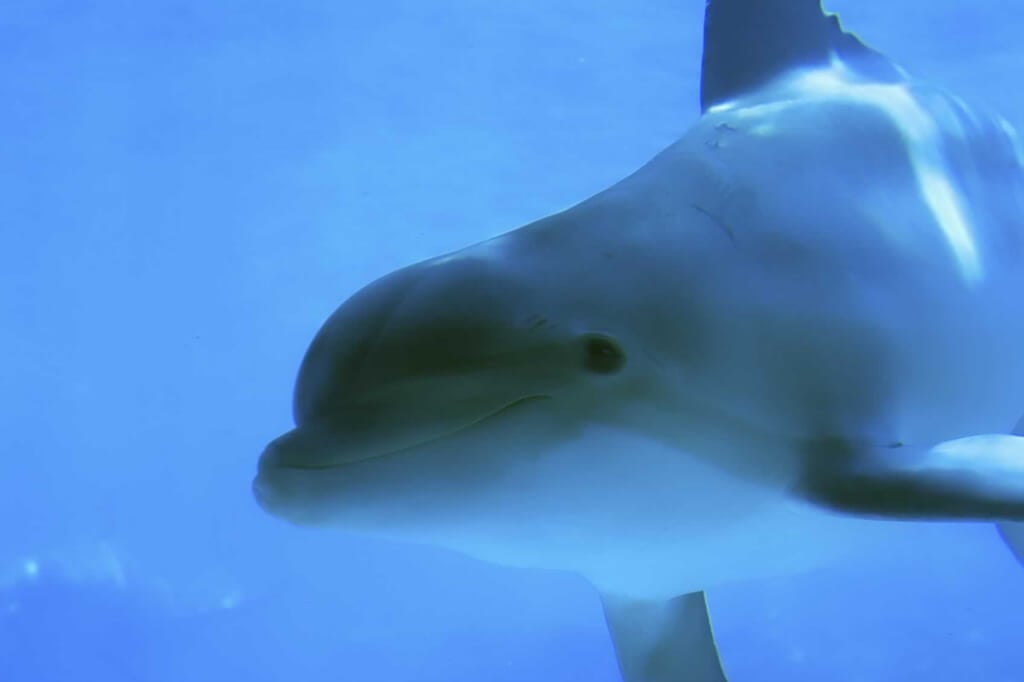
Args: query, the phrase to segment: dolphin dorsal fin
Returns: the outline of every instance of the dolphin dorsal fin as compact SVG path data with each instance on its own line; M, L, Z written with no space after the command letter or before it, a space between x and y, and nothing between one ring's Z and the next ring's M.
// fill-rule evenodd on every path
M856 36L843 30L837 15L824 13L820 0L708 0L705 21L701 92L701 108L704 112L710 107L739 97L794 69L825 66L837 58L851 70L868 79L885 82L903 81L902 71L886 57L867 46Z

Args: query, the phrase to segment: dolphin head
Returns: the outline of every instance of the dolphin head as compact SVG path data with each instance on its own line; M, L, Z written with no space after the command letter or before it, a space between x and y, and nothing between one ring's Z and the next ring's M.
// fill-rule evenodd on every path
M787 495L801 474L803 443L827 438L876 439L879 409L897 380L894 357L916 344L890 341L915 299L904 275L948 255L929 239L894 248L886 225L928 225L914 164L908 162L902 110L880 95L904 89L902 71L846 33L813 2L715 2L708 3L701 117L683 137L629 177L572 208L475 246L399 270L368 285L340 306L317 334L302 363L295 389L294 429L270 443L261 455L253 492L263 509L293 522L336 525L353 531L444 546L503 563L577 569L607 585L624 556L653 565L682 556L658 554L691 543L717 550L715 531L738 533L740 519L759 518L761 507ZM762 26L792 28L758 41ZM704 578L744 562L722 560ZM890 294L908 291L903 308Z
M552 218L452 254L407 267L375 281L344 302L324 324L309 347L298 374L294 398L295 429L271 442L261 456L254 491L259 503L271 513L299 523L332 523L356 530L396 532L402 527L483 515L497 508L493 495L505 494L554 448L577 442L591 426L650 432L631 421L668 402L657 394L673 382L680 336L663 318L680 319L681 301L646 300L636 292L644 277L660 278L656 267L637 267L643 254L622 246L603 254L586 222L575 214Z

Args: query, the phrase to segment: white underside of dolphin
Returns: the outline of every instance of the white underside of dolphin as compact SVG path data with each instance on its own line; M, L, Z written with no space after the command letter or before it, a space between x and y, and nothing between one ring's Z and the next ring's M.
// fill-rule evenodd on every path
M505 565L577 570L599 589L625 681L723 680L702 590L721 583L795 572L914 529L884 519L1024 520L1024 438L1008 435L1024 410L1024 305L1024 180L1016 137L1008 123L913 79L848 33L813 0L710 0L707 11L701 117L685 136L629 178L573 208L479 245L395 272L357 293L328 320L308 351L296 388L296 429L270 443L253 488L266 510L295 522L329 524L400 540L440 545ZM1021 554L1024 532L1004 524L1004 537Z

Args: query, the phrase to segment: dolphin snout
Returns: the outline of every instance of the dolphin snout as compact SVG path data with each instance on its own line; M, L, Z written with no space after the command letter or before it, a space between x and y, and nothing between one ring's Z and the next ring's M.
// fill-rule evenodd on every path
M260 455L257 474L252 482L252 494L261 508L268 513L301 524L315 523L323 519L325 511L324 505L314 504L323 489L318 483L328 483L320 480L325 472L295 465L300 462L301 447L310 445L306 434L294 430L271 442ZM329 480L335 487L341 479L336 472Z
M260 507L273 514L280 507L281 493L279 489L282 467L279 459L280 449L274 445L276 441L267 445L259 457L257 474L252 483L252 492Z
M311 474L322 475L336 463L338 447L332 434L313 428L295 428L273 440L265 447L258 460L257 474L252 483L252 491L260 506L269 512L281 515L293 516L297 511L291 509L299 500L313 493Z

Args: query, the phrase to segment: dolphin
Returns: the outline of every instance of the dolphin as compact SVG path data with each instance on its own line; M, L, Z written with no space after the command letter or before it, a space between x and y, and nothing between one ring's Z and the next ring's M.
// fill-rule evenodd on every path
M815 0L709 0L705 14L700 116L684 136L626 179L569 209L467 248L398 270L357 291L323 324L302 361L294 392L294 429L271 442L260 457L253 493L264 510L295 523L329 525L403 541L434 544L499 564L577 571L599 591L625 682L724 681L703 592L712 585L798 571L841 555L852 538L877 537L896 520L1024 521L1024 437L1013 433L1024 406L1024 177L1016 135L1009 124L917 79L849 32ZM1024 543L1020 527L1005 523L1002 532L1020 557Z

